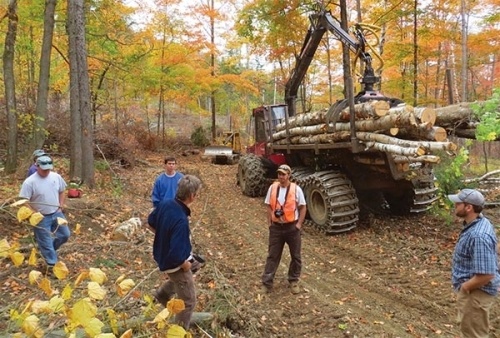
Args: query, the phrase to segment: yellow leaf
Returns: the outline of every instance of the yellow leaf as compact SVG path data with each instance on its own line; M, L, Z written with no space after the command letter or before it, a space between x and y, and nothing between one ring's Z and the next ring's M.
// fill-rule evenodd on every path
M57 224L60 225L67 225L68 223L69 222L65 219L61 217L57 217Z
M102 333L97 335L93 338L116 338L116 336L112 333Z
M53 296L49 301L49 306L51 310L55 313L60 312L64 307L64 303L65 303L63 298L59 296Z
M30 337L34 337L38 338L43 337L44 332L43 331L43 330L39 328L39 321L38 317L34 315L30 315L23 321L22 326L23 331Z
M10 248L11 248L9 243L8 242L6 238L2 238L4 239L0 240L0 258L3 258L8 257Z
M33 210L28 207L24 206L23 206L18 210L17 214L17 218L18 222L21 222L29 218L34 213Z
M39 224L43 218L44 216L39 212L35 212L37 213L34 213L30 216L29 221L32 226L35 226Z
M99 319L95 318L91 318L88 322L83 324L85 331L90 337L94 337L101 333L102 328L104 325Z
M13 309L11 309L10 312L10 319L13 321L19 321L17 320L21 319L21 317L18 311Z
M167 309L174 314L177 314L181 312L185 309L185 305L183 300L174 298L167 302Z
M32 248L28 261L28 265L32 266L36 266L37 262L37 250L34 248Z
M123 296L135 286L135 284L133 280L131 279L126 279L119 283L119 284L117 288L117 293L120 295L118 296Z
M49 301L34 300L31 307L31 311L36 314L43 313L50 314L52 311L49 306Z
M124 274L121 275L116 279L115 284L118 284L125 279L126 275Z
M74 232L76 234L80 234L81 230L81 224L77 223L75 227Z
M71 309L68 317L74 324L81 325L85 325L85 323L89 322L91 318L95 316L97 312L97 307L92 303L90 299L84 298L77 301Z
M173 324L175 325L171 325L167 332L167 338L181 338L185 337L187 332L185 330L183 327Z
M40 289L42 289L46 294L46 295L50 297L51 296L54 294L54 290L51 287L51 282L47 278L43 278L40 282L39 285Z
M168 309L166 308L164 308L161 312L156 315L153 321L153 323L157 323L165 321L165 320L171 316L171 315Z
M22 199L20 200L19 200L9 205L12 207L16 207L24 204L29 201L26 199Z
M32 285L38 282L38 281L42 275L41 271L33 270L29 272L29 283Z
M109 324L113 332L113 333L117 334L119 333L118 320L115 311L109 308L107 308L106 311Z
M77 286L84 280L89 277L89 273L88 271L84 271L80 273L80 274L75 281L75 286Z
M88 293L91 298L95 299L100 300L104 299L106 292L97 282L89 282L88 285Z
M13 263L16 267L20 266L23 262L25 258L21 253L16 251L10 255L10 257Z
M123 333L120 337L121 338L132 338L133 336L133 330L131 329L129 329Z
M31 312L31 308L32 306L34 301L32 300L30 300L25 306L21 313L21 315L23 315L29 313L30 310ZM25 315L24 317L26 317Z
M107 277L105 273L100 269L96 268L90 268L89 271L89 276L92 281L97 283L101 285L105 282L107 281Z
M66 278L69 273L69 271L67 267L64 262L60 261L59 261L54 265L53 269L54 275L60 280L62 280Z
M63 290L61 296L64 300L70 300L72 295L73 289L70 284L66 284L66 285Z

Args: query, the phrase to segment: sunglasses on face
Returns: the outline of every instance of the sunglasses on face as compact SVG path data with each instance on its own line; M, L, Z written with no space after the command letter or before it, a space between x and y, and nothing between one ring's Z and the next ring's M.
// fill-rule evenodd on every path
M37 163L40 165L50 165L54 163L51 161L41 161Z

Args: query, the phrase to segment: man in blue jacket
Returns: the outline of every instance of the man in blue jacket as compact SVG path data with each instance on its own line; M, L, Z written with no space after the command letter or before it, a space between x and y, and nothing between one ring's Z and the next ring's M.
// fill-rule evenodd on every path
M179 182L175 199L162 200L148 217L148 224L155 235L153 246L153 256L160 270L168 275L168 280L157 290L155 297L165 306L172 293L176 293L178 298L183 300L186 308L176 316L175 321L188 330L196 302L195 286L191 269L192 265L195 261L191 254L192 248L190 237L189 219L190 213L189 205L195 200L197 194L201 188L201 180L194 175L185 175Z
M152 196L152 202L154 207L157 207L160 201L168 199L174 199L178 185L179 180L183 177L182 173L176 171L176 167L177 163L175 158L170 156L165 158L164 162L165 172L161 173L156 179L153 187Z

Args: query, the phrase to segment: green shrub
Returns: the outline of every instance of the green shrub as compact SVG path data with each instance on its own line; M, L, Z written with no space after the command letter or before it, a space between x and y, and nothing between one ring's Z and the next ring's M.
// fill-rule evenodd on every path
M200 147L204 147L209 146L210 142L206 135L206 132L202 126L200 126L195 129L191 135L191 142L196 146Z

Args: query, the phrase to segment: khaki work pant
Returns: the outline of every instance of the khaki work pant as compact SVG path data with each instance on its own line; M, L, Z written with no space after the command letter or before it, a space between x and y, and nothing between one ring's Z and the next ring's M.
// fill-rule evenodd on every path
M495 297L481 290L477 289L467 293L460 290L457 296L457 310L458 308L457 322L460 328L463 338L485 338L489 337L490 311L491 307L494 303Z

